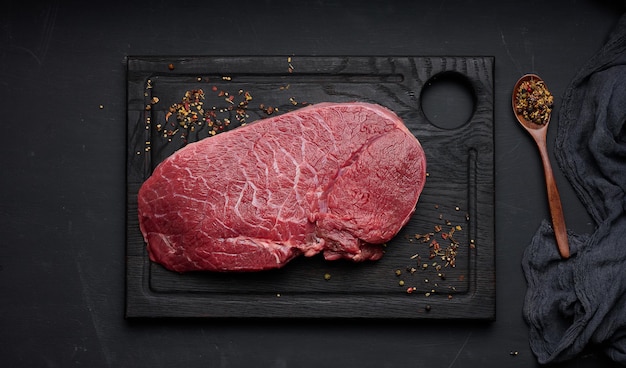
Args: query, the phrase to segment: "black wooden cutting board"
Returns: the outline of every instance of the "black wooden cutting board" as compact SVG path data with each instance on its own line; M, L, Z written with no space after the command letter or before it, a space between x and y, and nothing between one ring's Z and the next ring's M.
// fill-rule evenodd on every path
M405 319L495 319L494 212L493 57L364 57L273 56L267 57L128 57L127 218L126 317L376 318ZM385 256L380 261L356 264L346 261L326 262L321 256L297 258L280 270L255 273L173 273L149 261L138 224L136 203L138 189L157 164L187 142L199 140L257 119L290 111L309 104L326 101L366 101L386 106L398 114L423 145L427 157L428 173L427 182L412 219L387 246ZM434 124L427 119L422 108L422 91L440 79L453 80L470 87L475 105L468 122L453 127ZM175 116L167 116L170 106L183 106L186 92L192 95L203 91L202 111L212 111L213 127L207 124L181 125ZM456 243L454 248L446 234L451 233ZM441 251L431 254L438 245Z

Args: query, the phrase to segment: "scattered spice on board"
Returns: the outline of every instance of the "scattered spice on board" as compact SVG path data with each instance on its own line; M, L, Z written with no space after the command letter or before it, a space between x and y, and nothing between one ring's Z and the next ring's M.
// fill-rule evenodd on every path
M195 88L186 91L180 100L171 104L167 109L156 109L154 105L159 102L159 97L152 97L153 81L148 79L144 89L146 118L146 130L154 126L161 137L167 142L171 142L176 137L180 137L180 142L184 145L191 141L208 137L224 132L234 127L246 125L249 120L261 119L308 105L308 102L298 100L296 96L292 94L281 97L285 101L277 104L258 103L259 110L252 109L250 103L258 101L249 90L240 89L233 91L227 89L227 85L232 87L237 82L235 76L223 75L214 79L220 82L205 88ZM159 113L165 113L165 119L159 116L159 121L154 124L150 122L150 117ZM290 83L277 86L278 91L287 91L290 87ZM209 77L200 77L196 78L197 82L209 84ZM294 69L291 56L287 60L290 74ZM167 65L169 70L175 70L175 65L171 63ZM103 105L99 105L102 110Z
M203 88L191 89L185 92L181 100L170 105L165 116L165 122L156 125L157 131L170 142L175 135L179 134L185 144L187 137L191 132L198 132L203 129L207 129L207 136L213 136L226 130L233 123L240 125L245 125L250 117L249 105L254 99L250 91L240 89L235 93L219 88L216 84L207 89L212 97L224 102L210 107L207 102L208 96ZM261 117L255 113L260 119L266 116L274 115L279 113L279 107L261 103L257 106L262 113ZM288 103L292 106L306 106L308 102L298 102L294 96L288 98ZM146 106L147 111L151 110L154 104L159 102L159 97L153 97ZM222 76L222 81L233 81L231 76ZM281 91L288 89L289 85L280 87ZM150 83L146 89L152 88Z
M455 269L457 265L457 257L461 252L476 248L473 239L463 232L466 225L462 221L469 222L469 213L462 212L461 206L451 206L446 213L444 207L437 204L433 207L439 211L429 231L406 236L409 243L421 248L407 259L414 264L406 266L407 273L400 286L409 286L406 290L407 294L416 294L431 298L440 295L451 301L457 290L454 283L461 282L465 279L463 273L457 278L454 271L450 271L455 276L447 277L445 269ZM422 288L428 284L427 289L417 293L413 292L421 288L410 285L419 283L414 277L416 273L423 276ZM404 273L399 268L394 270L395 276L400 276ZM425 254L427 249L428 258L421 259L420 254Z
M259 107L260 110L264 111L267 115L271 115L275 112L279 109L272 106L267 106L267 108L264 104L260 104Z
M249 117L247 110L248 103L253 99L252 94L248 91L240 90L236 97L227 91L221 90L216 86L212 86L211 91L218 97L222 98L228 105L219 106L206 107L206 95L203 88L187 90L180 101L172 104L169 108L165 116L165 123L156 125L157 130L161 133L163 137L171 141L172 137L182 130L181 134L181 138L185 139L188 133L201 129L207 129L207 135L212 136L224 131L232 122L234 118L240 125L244 125ZM230 77L222 77L225 78L230 81ZM175 121L170 119L175 116Z
M175 136L179 136L183 144L188 143L188 139L193 140L213 136L235 126L245 126L251 115L255 115L253 119L260 119L281 113L291 111L295 107L309 106L308 102L300 101L293 94L283 97L285 101L278 104L258 104L259 111L249 110L249 104L254 100L251 91L240 89L235 93L228 91L225 85L233 86L238 82L236 76L224 74L210 80L218 80L219 84L204 88L196 88L186 91L180 100L171 104L165 111L165 119L154 125L161 137L171 142ZM145 111L151 116L156 113L163 112L163 109L156 110L154 105L160 100L156 97L150 98L153 87L153 80L147 80L144 92L146 98ZM293 56L286 56L287 73L294 73ZM209 77L196 76L196 82L209 83ZM279 91L286 91L290 89L290 83L277 86ZM177 68L174 63L167 63L167 69L173 71ZM146 130L153 125L146 120Z
M554 98L547 88L544 82L540 80L531 79L530 80L524 81L520 84L516 92L515 99L515 108L517 113L522 115L527 120L538 125L544 125L548 123L554 102Z
M287 59L288 67L288 73L293 73L294 69L295 69L292 64L292 57L288 57Z
M414 234L414 238L422 243L428 243L429 247L429 259L439 258L443 261L445 261L445 267L456 267L456 257L460 244L458 240L454 237L455 232L463 230L461 225L453 225L449 220L445 220L441 214L438 218L445 223L434 225L432 232L424 233L418 233ZM438 241L434 236L438 235L442 242ZM454 209L458 211L461 209L457 207Z

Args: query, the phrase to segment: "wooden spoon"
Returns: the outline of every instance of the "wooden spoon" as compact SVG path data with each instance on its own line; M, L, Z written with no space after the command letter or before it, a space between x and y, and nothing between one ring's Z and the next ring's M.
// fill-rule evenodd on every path
M516 107L517 99L517 93L521 84L532 80L545 83L540 77L534 74L526 74L519 79L515 85L512 96L513 111L518 121L530 134L534 139L539 149L544 170L551 217L553 227L559 252L562 258L569 258L570 253L565 223L559 192L554 177L547 150L546 138L550 115L548 114L543 124L536 123L525 118L522 114L518 112Z

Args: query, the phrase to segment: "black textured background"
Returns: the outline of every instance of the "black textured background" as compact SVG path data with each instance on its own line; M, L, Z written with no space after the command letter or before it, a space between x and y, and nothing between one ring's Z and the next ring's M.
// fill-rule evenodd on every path
M0 360L10 367L323 367L533 367L537 364L528 347L528 331L521 314L525 285L520 266L521 255L542 219L548 216L540 160L531 138L514 122L510 107L510 90L519 75L533 71L544 77L559 104L562 93L578 69L598 50L624 9L620 2L602 1L318 1L242 1L180 2L155 0L147 2L16 2L5 5L0 13L0 89L2 136L0 143L0 327ZM324 321L287 323L272 321L191 321L169 320L126 321L124 317L126 98L125 58L130 55L484 55L495 56L496 228L496 322L384 322ZM567 226L579 233L593 231L591 221L561 173L557 171ZM610 363L590 351L559 367L609 367ZM548 138L552 145L555 129L551 127Z

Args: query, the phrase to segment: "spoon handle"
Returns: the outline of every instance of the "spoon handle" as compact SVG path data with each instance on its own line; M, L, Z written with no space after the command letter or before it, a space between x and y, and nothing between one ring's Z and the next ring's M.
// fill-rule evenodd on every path
M566 228L564 218L559 192L556 184L545 144L538 144L544 169L550 212L557 245L561 257L565 259L569 258L570 254Z

